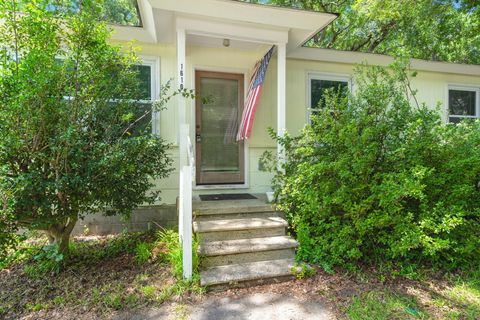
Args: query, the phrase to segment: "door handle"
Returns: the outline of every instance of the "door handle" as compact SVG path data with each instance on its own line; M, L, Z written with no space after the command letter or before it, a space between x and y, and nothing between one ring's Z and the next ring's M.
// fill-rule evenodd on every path
M201 134L200 133L196 133L196 134L195 138L197 143L200 143L201 141Z

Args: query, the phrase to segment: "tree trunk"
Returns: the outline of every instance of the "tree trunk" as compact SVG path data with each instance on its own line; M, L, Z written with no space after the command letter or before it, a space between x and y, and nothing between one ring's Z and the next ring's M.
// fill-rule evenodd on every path
M45 231L46 234L49 240L50 244L54 244L58 245L58 249L59 253L63 254L64 256L68 254L70 236L76 223L78 219L77 215L72 217L69 217L62 222L57 224L53 225Z

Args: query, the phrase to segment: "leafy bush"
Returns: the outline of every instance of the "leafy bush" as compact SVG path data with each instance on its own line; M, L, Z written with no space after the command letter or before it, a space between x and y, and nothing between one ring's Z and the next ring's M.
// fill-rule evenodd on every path
M135 249L135 258L138 263L141 264L148 262L152 255L150 245L144 242L140 242L142 243L138 243Z
M363 67L357 71L355 94L344 98L330 94L326 99L326 106L314 117L311 125L306 126L298 137L286 136L278 139L285 149L287 158L282 170L276 173L274 183L279 207L284 210L300 243L298 258L322 264L327 269L335 265L353 265L359 261L372 263L380 261L436 265L446 267L455 267L478 262L480 243L480 204L479 200L480 160L480 122L464 122L458 125L443 124L438 111L417 103L406 69L398 65L390 69Z
M38 278L47 274L58 274L60 271L64 261L64 255L59 252L58 246L53 244L44 246L38 254L34 256L35 263L30 265L25 266L24 270L26 274L33 278Z
M152 131L152 112L161 110L169 99L178 94L191 98L192 90L171 90L170 84L164 86L159 100L140 105L138 101L146 98L142 89L137 66L140 62L132 50L125 50L109 42L113 29L97 19L104 1L85 0L75 4L70 1L43 1L19 0L15 1L0 1L0 127L2 138L0 142L0 255L17 244L15 234L19 229L42 230L49 236L50 242L58 245L61 253L68 254L70 235L77 221L86 215L101 212L106 214L129 216L137 206L159 200L159 191L153 190L155 180L165 178L170 174L172 161L168 153L170 145Z

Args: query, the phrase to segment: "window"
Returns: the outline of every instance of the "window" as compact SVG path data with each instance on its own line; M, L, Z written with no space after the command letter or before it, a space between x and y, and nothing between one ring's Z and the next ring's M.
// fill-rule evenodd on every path
M329 75L325 74L310 73L308 76L308 101L309 119L311 114L323 107L325 103L325 96L328 91L332 91L341 95L346 96L351 88L351 82L348 76Z
M157 124L158 126L158 114L153 111L149 113L152 109L152 103L156 98L156 79L155 75L158 74L157 69L157 62L152 59L144 59L141 65L137 65L136 67L138 74L140 85L140 89L139 96L131 98L137 102L137 112L135 115L135 119L140 119L135 125L134 134L138 134L141 132L146 130L154 133L158 133Z
M449 86L448 91L448 123L458 123L464 119L474 119L480 117L480 88L467 87L453 86Z

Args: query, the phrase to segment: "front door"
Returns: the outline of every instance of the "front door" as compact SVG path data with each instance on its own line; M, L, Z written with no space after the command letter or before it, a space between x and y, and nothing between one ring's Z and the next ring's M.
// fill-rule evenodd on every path
M244 159L244 142L236 142L236 136L242 113L244 100L244 81L243 74L237 74L201 71L196 71L196 91L197 95L196 104L196 185L241 184L245 184Z

